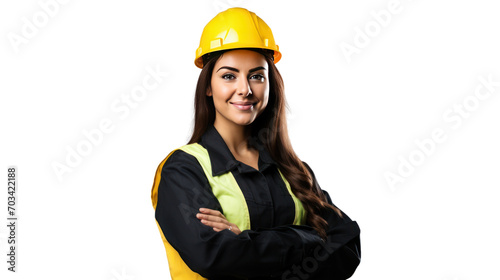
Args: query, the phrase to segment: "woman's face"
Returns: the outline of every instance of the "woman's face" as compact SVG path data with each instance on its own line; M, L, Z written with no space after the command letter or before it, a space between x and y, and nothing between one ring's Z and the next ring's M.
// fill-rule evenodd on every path
M232 123L240 125L249 125L263 112L267 105L269 96L268 66L267 62L262 54L249 50L238 49L224 52L215 64L211 80L211 89L207 91L207 95L213 97L216 114L215 122L220 124L225 123L227 124Z

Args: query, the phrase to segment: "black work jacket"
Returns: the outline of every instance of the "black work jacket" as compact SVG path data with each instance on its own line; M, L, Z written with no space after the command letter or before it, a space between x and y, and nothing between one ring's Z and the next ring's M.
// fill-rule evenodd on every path
M161 178L158 188L158 199L155 217L165 237L192 270L209 279L347 279L352 275L360 262L361 252L358 224L342 212L343 217L339 217L333 210L325 210L320 215L328 222L326 242L322 240L314 229L307 225L293 225L295 205L278 170L278 166L263 145L254 145L259 149L258 170L235 159L216 128L212 124L203 135L199 144L206 148L209 155L214 176L228 172L232 173L243 193L248 207L252 229L243 231L238 235L228 230L217 232L210 227L203 224L195 216L200 207L223 211L213 192L201 166L195 157L181 150L175 151L165 162L161 171ZM304 162L311 173L316 187L324 193L329 203L333 205L328 193L320 188L310 167Z

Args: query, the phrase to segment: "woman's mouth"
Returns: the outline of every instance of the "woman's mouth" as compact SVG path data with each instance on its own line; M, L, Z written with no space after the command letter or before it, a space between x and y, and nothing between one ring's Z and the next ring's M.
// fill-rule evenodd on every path
M254 103L239 103L241 104L234 103L230 103L240 110L244 111L249 110L253 108Z

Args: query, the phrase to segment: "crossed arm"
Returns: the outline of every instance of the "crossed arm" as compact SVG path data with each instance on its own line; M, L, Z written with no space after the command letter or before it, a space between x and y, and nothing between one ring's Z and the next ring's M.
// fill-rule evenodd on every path
M234 277L248 278L257 277L275 277L294 272L290 269L295 265L299 265L307 256L322 256L323 264L325 268L336 254L340 265L344 255L353 255L352 259L359 260L359 227L346 216L342 219L336 217L332 214L326 217L331 224L327 242L323 242L314 229L308 226L289 225L268 229L248 230L242 231L235 225L226 220L218 201L214 196L202 169L194 157L182 151L176 151L165 164L161 173L155 217L169 243L177 250L184 261L192 270L207 278ZM318 274L326 269L318 269ZM350 246L348 250L343 247Z

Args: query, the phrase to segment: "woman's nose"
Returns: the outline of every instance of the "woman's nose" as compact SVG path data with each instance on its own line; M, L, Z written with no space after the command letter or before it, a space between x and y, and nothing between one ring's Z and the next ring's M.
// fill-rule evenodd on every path
M238 89L238 94L242 95L247 96L252 93L249 82L248 83L247 79L240 79L238 83L237 91Z

